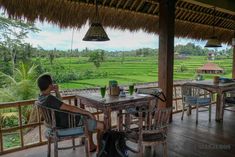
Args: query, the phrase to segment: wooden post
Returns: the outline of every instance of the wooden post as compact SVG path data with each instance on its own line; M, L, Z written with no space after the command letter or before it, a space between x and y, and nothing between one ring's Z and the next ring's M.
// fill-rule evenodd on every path
M232 70L232 78L235 79L235 44L233 47L233 57Z
M159 61L158 78L159 86L163 91L166 96L167 101L165 102L167 103L159 102L160 107L172 107L173 93L173 75L174 45L174 39L175 19L175 0L159 0L160 4L159 8L160 12L159 17ZM171 115L170 121L172 121L172 117Z

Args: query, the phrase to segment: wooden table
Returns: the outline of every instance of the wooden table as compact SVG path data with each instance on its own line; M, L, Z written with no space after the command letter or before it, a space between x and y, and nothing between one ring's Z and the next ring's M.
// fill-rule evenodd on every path
M122 112L122 110L129 107L133 107L145 105L149 105L151 100L153 100L155 97L149 95L139 94L133 94L133 96L127 95L126 96L126 97L113 96L107 95L105 97L105 102L101 97L100 93L93 93L85 94L81 93L83 94L78 94L77 97L80 102L80 105L85 106L92 107L102 111L104 114L104 121L106 128L107 129L111 128L111 112L113 111L117 111Z
M215 116L216 121L222 121L223 119L224 110L223 107L224 95L223 93L230 90L235 90L235 82L227 83L213 83L213 80L204 80L202 81L195 81L187 83L187 84L196 86L207 89L213 92L215 92L217 93L216 108L216 118Z

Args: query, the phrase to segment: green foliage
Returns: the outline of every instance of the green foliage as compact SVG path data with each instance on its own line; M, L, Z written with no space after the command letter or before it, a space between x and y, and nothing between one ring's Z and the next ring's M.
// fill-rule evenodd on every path
M37 58L33 61L36 66L37 64L37 67L35 69L35 73L38 75L40 75L47 72L47 70L45 66L40 58Z
M3 12L0 16L0 32L1 30L0 37L1 39L0 44L0 48L1 52L3 55L3 60L4 64L9 62L10 61L11 61L12 73L13 75L18 59L19 59L24 62L28 62L30 60L31 48L30 44L25 43L24 39L28 37L27 36L30 31L33 32L37 32L40 30L35 27L33 23L27 22L23 20L19 20L7 18L5 14ZM7 59L10 58L10 60ZM5 73L8 74L10 73Z
M176 45L175 48L175 52L179 53L180 54L195 55L200 56L204 56L210 51L207 49L205 49L199 46L197 46L192 43L189 43L185 45Z
M101 64L101 61L102 63L105 59L105 55L104 51L100 50L102 51L95 50L97 51L92 52L89 57L89 61L88 59L89 62L93 62L93 63L97 69L98 68L99 68Z
M37 66L34 65L30 66L26 64L22 63L20 63L19 68L16 68L15 71L15 75L13 76L2 73L1 72L1 76L5 78L5 85L2 86L4 87L0 92L2 93L0 96L0 101L2 102L7 101L26 100L34 98L37 94L37 91L35 81L37 77L37 75L35 72L35 70Z
M86 70L82 72L81 71L79 78L81 80L87 79L102 78L107 78L108 77L108 73L106 72L96 71L90 70Z
M186 65L184 64L180 64L178 67L177 72L184 72L188 70Z
M1 109L0 112L0 126L4 128L15 126L18 126L18 112L13 108L8 108L6 109Z
M20 142L21 144L20 139L19 133L15 132L13 133L9 133L3 136L3 142L4 140L3 144L4 142L4 148L9 148L17 146L20 146Z
M52 75L54 81L58 83L62 83L67 82L74 80L78 80L79 78L79 74L73 70L72 69L68 70L63 66L59 64L54 64L54 65L47 67L46 70L48 72Z

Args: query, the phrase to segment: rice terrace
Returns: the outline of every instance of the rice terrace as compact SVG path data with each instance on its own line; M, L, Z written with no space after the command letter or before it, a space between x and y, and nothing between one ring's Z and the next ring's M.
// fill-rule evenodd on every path
M107 58L107 60L101 64L101 66L97 69L92 63L88 62L88 58L84 57L78 58L57 58L54 62L63 66L67 65L63 71L67 72L71 70L79 74L84 75L84 74L88 77L85 79L75 80L64 83L61 84L64 89L73 88L80 88L95 87L107 84L108 80L118 80L119 83L124 85L130 83L156 82L158 77L157 74L158 65L156 61L156 57L126 57L124 62L121 64L121 58L117 57L113 57ZM187 59L176 59L174 65L174 80L191 79L195 79L196 69L203 65L203 64L207 62L207 58L204 56L191 56ZM231 77L231 66L232 58L227 59L219 60L212 61L217 64L221 67L225 69L225 73L220 76L227 77ZM214 76L210 74L204 74L204 78L208 79ZM47 62L46 60L47 66L52 66Z

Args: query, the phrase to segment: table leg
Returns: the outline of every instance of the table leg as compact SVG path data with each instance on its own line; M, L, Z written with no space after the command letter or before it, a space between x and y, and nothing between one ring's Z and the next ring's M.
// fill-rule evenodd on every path
M118 118L118 130L121 131L123 130L123 119L122 110L119 110L119 111L118 115L119 113Z
M104 113L104 120L105 130L107 130L111 129L112 125L111 127L111 109L109 108L105 110Z
M187 114L188 116L191 115L192 108L190 104L187 109Z
M223 119L224 110L223 109L223 95L220 93L217 94L216 109L216 121L222 121Z

